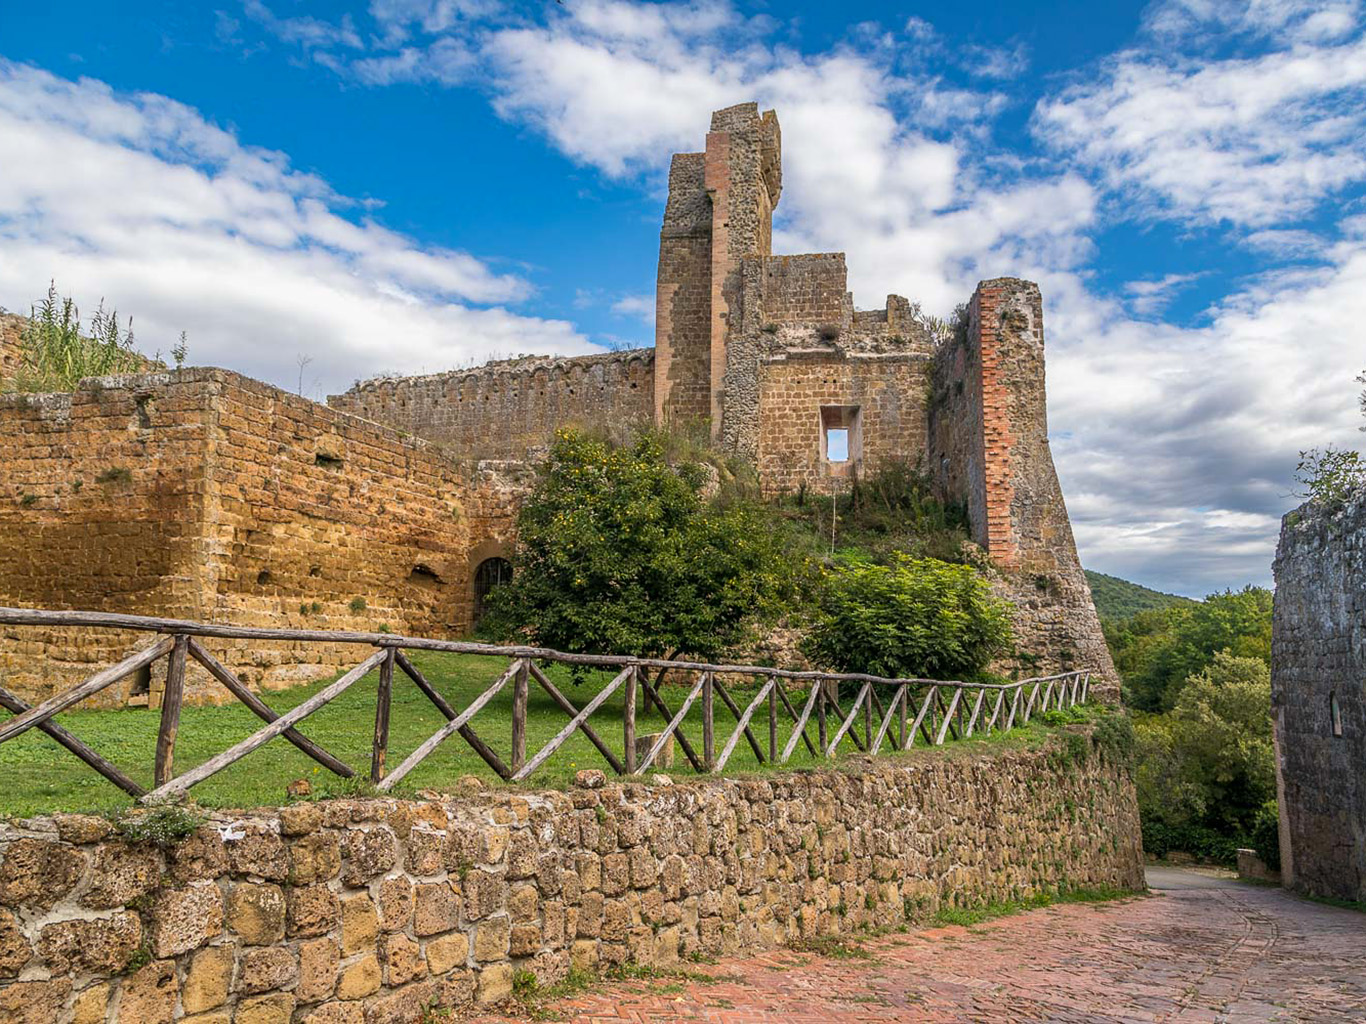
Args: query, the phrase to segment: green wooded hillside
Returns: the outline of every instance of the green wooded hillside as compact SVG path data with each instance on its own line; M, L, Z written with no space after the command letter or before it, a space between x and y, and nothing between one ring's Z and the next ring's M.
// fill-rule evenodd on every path
M1118 619L1127 618L1139 612L1167 607L1172 605L1190 602L1189 598L1160 592L1126 580L1091 570L1085 570L1086 575L1097 611L1102 619Z

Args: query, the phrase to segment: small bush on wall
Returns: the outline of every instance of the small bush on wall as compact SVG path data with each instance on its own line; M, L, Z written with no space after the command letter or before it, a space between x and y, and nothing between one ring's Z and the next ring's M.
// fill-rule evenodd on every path
M863 672L890 677L969 679L981 675L992 660L1009 652L1012 646L1010 604L992 595L985 579L971 567L926 558L916 559L901 555L886 565L858 563L827 569L819 611L807 644L808 653L818 662L838 671Z

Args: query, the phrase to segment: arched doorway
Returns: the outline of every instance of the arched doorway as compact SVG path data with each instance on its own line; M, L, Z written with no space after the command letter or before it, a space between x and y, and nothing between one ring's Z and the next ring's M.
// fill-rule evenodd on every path
M512 565L507 559L500 557L490 557L480 562L475 571L473 584L473 624L477 625L483 616L487 597L493 590L512 579Z

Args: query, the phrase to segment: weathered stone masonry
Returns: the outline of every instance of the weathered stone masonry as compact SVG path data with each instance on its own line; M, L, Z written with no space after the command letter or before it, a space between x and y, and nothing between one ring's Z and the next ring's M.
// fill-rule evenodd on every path
M143 613L251 625L373 629L382 624L409 633L445 634L469 628L471 553L508 539L516 480L489 463L459 466L429 444L223 370L198 369L102 379L73 394L0 396L0 448L7 454L0 489L0 603ZM0 652L6 687L31 699L50 696L146 639L106 630L6 628ZM355 652L342 645L266 645L221 641L211 645L252 687L273 688L309 681L353 662ZM121 682L100 698L107 703L159 702L160 678ZM195 669L186 686L192 697L226 698L226 692Z
M940 907L1014 898L1075 886L1142 887L1136 806L1127 774L1093 750L1084 761L1060 762L1046 751L1004 752L970 761L933 757L860 761L853 771L823 770L749 780L709 778L684 785L630 784L521 795L486 793L439 803L342 800L220 815L185 843L167 850L119 841L106 820L69 814L0 826L0 1019L13 1024L164 1024L173 1020L215 1024L415 1024L433 1001L453 1007L505 998L519 969L549 984L570 970L625 963L669 965L692 953L732 954L780 944L801 936L838 934L925 918Z
M1282 877L1286 884L1305 892L1351 900L1366 900L1366 535L1366 490L1359 490L1342 509L1332 512L1310 502L1285 516L1276 558L1272 658L1272 699L1280 821Z

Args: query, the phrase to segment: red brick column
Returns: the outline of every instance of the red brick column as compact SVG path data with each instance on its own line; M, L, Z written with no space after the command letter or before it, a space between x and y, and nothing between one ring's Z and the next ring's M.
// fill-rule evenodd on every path
M1019 563L1019 551L1011 514L1015 491L1013 481L1012 449L1017 440L1011 420L1011 395L1003 370L998 303L1004 291L1000 285L980 285L973 299L971 323L977 332L977 345L980 355L983 439L983 469L986 511L986 541L989 555L1001 567L1016 567Z

